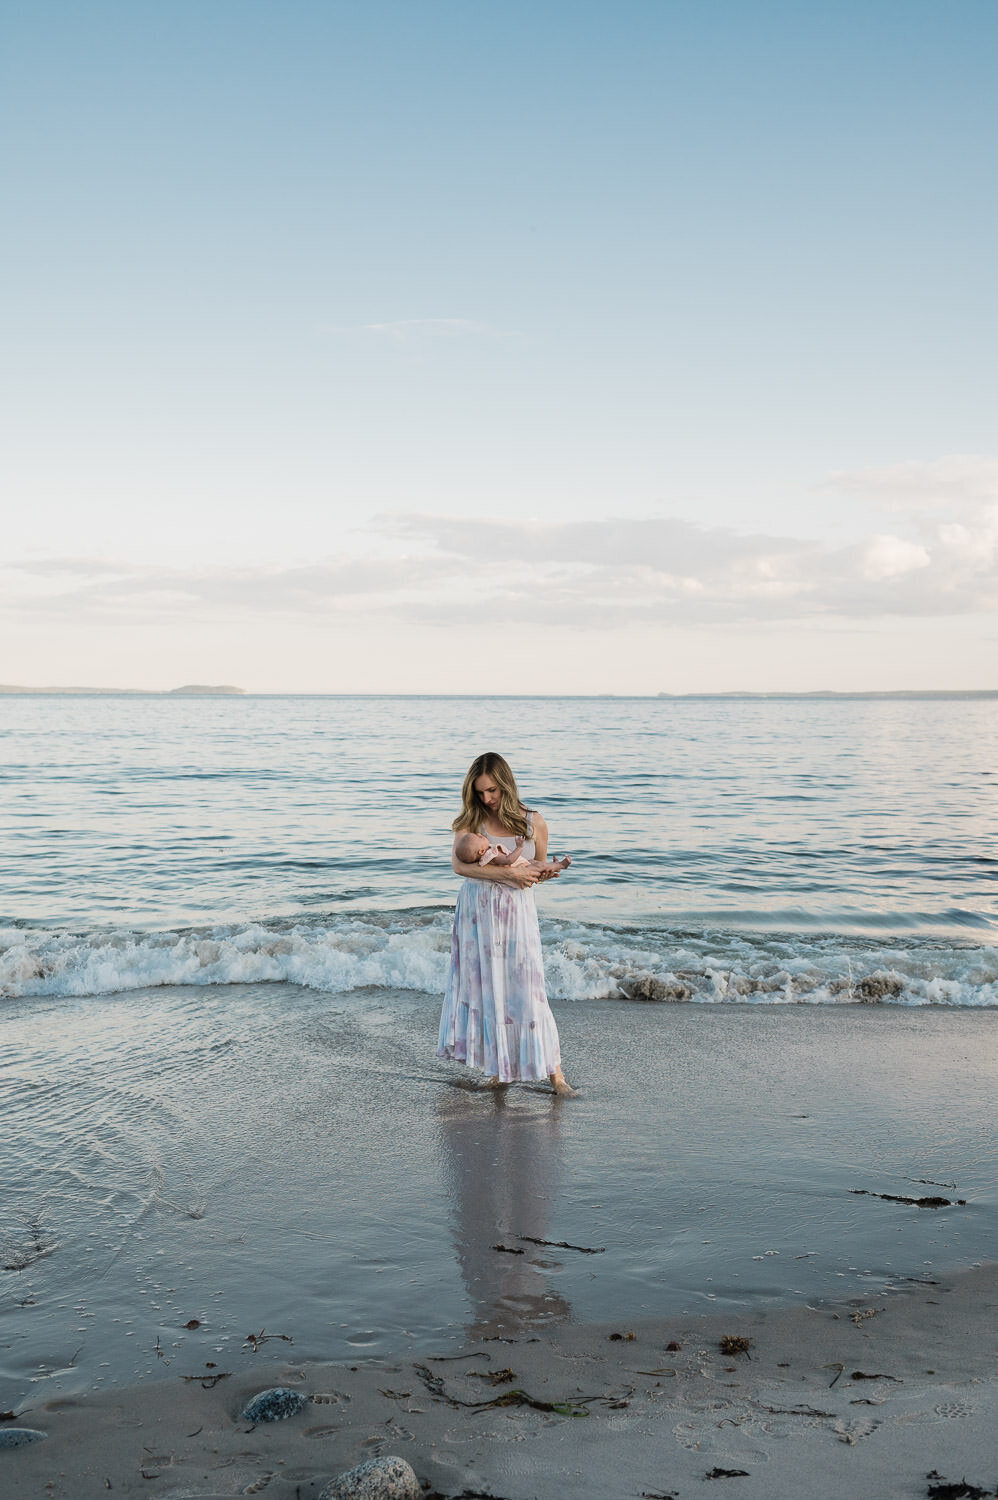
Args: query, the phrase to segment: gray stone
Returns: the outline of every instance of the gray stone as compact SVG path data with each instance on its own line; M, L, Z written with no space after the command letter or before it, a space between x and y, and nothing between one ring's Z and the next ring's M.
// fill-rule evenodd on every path
M855 993L862 1003L877 1003L887 997L894 999L903 993L904 983L900 977L883 971L878 971L861 979L855 986Z
M689 986L676 980L667 981L647 973L639 973L622 979L619 983L619 988L623 996L630 1000L650 1002L679 1002L689 1000L693 994Z
M8 1428L0 1430L0 1449L11 1449L27 1445L47 1438L47 1433L39 1430L24 1428Z
M309 1397L301 1392L288 1388L277 1387L266 1390L258 1394L247 1404L242 1413L243 1419L256 1423L282 1420L297 1414L309 1404Z
M371 1460L343 1474L328 1484L320 1493L318 1500L421 1500L422 1490L415 1473L407 1461L397 1456L387 1456Z

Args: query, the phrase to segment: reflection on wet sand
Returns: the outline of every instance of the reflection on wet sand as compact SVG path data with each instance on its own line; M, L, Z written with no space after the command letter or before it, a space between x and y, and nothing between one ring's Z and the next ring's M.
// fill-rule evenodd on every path
M571 1305L550 1286L550 1278L562 1269L556 1252L523 1241L521 1235L546 1240L552 1206L558 1193L561 1174L561 1104L548 1093L527 1088L487 1089L448 1088L438 1108L442 1154L452 1200L457 1256L474 1314L467 1331L472 1338L512 1336L521 1330L546 1326L570 1316Z

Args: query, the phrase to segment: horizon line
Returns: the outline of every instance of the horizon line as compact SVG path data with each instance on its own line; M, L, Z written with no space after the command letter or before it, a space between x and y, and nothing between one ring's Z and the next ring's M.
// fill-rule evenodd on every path
M193 698L301 698L552 699L651 701L802 699L809 700L852 699L935 699L998 698L998 688L893 689L727 690L718 691L622 693L493 692L489 693L358 691L334 690L248 690L236 687L190 687L165 689L75 686L28 687L15 685L0 685L0 696L106 696Z

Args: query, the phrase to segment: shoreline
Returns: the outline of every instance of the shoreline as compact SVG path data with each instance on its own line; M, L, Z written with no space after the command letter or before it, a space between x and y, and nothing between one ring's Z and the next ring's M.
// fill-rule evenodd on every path
M997 688L961 689L866 689L758 690L681 693L649 690L645 693L579 693L575 694L515 693L379 693L261 690L226 685L212 686L192 685L176 688L134 688L79 686L29 686L0 684L0 697L149 697L158 698L239 697L259 699L300 699L478 701L510 700L539 701L702 702L817 701L935 701L992 700L998 698Z
M294 1337L297 1358L393 1357L405 1346L460 1348L468 1336L550 1334L557 1325L701 1315L887 1294L944 1266L953 1271L994 1259L993 1024L986 1013L853 1007L623 1006L578 1001L556 1008L562 1045L581 1098L558 1102L545 1085L481 1090L462 1068L433 1061L439 1007L417 992L371 989L343 996L263 983L230 986L224 996L170 986L70 1003L17 1002L9 1011L0 1079L5 1091L7 1220L0 1238L0 1409L139 1383L213 1359L223 1370L243 1369L247 1331ZM927 1194L947 1204L917 1206Z
M929 1472L991 1489L997 1481L993 1434L998 1416L998 1263L882 1294L831 1302L610 1324L569 1322L536 1334L466 1342L459 1352L438 1347L354 1363L281 1359L231 1372L211 1365L95 1395L25 1405L0 1433L30 1426L47 1432L47 1439L0 1454L0 1476L22 1500L94 1500L109 1493L195 1500L262 1492L276 1500L313 1500L331 1478L372 1457L395 1454L408 1459L428 1493L446 1497L484 1494L499 1500L604 1500L695 1495L705 1478L737 1477L741 1500L838 1500L869 1495L885 1500L925 1497ZM298 1416L254 1427L239 1416L255 1393L279 1384L312 1398ZM719 1342L725 1335L750 1340L746 1352L723 1353Z

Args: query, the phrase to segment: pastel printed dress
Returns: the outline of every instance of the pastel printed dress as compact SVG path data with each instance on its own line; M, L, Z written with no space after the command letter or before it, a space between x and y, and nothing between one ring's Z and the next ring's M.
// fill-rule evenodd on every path
M557 1029L546 998L538 918L533 888L519 888L496 880L464 878L461 883L454 918L451 961L440 1023L437 1056L474 1066L504 1082L545 1079L561 1064ZM512 850L513 838L497 838L481 830L490 843ZM535 842L529 837L520 851L527 860L535 857Z

